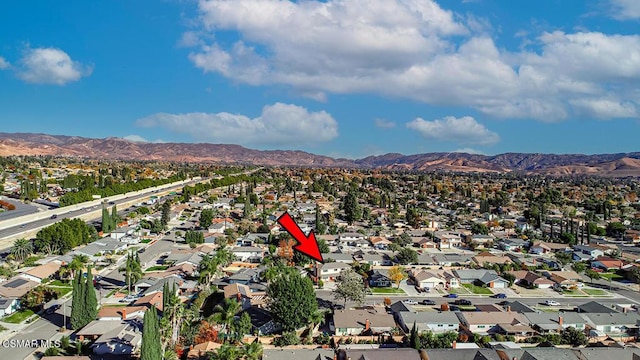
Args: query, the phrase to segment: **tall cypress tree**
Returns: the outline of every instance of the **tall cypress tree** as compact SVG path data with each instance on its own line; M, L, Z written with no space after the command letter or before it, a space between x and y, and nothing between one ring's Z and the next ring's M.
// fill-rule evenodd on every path
M88 267L86 280L85 284L84 295L84 312L83 316L84 320L87 324L92 321L96 319L98 312L98 304L96 296L95 288L93 282L93 278L91 270L91 267Z
M85 312L85 283L82 275L82 271L78 270L74 278L73 283L72 306L71 311L70 322L72 329L76 330L81 328L86 325L83 319L83 315Z
M412 329L411 328L409 343L410 341L410 347L414 348L419 350L420 348L419 336L416 325L416 322L414 321Z
M159 325L156 308L152 305L145 313L143 320L143 329L141 351L140 356L140 360L162 360L162 350Z
M113 226L113 229L115 229L119 221L119 217L117 213L117 209L115 205L112 207L111 218L111 222Z
M106 208L103 207L102 212L102 229L103 233L107 233L111 231L111 219Z

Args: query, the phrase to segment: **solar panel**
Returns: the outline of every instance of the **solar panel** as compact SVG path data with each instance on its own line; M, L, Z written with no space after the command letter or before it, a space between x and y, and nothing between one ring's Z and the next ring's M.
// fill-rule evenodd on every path
M9 288L16 288L28 283L28 281L23 279L16 279L4 285L4 287Z

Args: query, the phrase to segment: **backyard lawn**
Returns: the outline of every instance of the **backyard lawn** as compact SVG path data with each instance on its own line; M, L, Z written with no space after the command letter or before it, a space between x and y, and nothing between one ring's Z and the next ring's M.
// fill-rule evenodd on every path
M390 288L377 288L373 287L375 288L370 288L372 293L375 294L405 294L405 293L402 289Z
M166 265L156 265L158 266L153 266L148 268L145 270L146 272L161 271L165 270L169 267Z
M462 284L462 286L469 290L471 293L476 294L487 295L491 295L493 294L490 289L472 284Z
M21 310L14 313L4 318L3 321L9 323L17 324L22 322L26 319L35 314L34 313L33 311L29 309L24 309L26 310Z

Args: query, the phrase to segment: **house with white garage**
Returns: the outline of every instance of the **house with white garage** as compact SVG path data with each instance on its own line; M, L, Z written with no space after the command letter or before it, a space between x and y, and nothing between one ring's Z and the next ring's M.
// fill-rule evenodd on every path
M260 263L263 259L265 254L265 250L259 247L253 246L242 246L238 247L234 247L229 250L234 255L237 260L244 262L256 263Z
M351 268L351 266L347 264L343 263L334 262L330 263L318 264L315 269L316 269L316 278L317 278L323 281L333 281L339 276L341 272L347 269Z

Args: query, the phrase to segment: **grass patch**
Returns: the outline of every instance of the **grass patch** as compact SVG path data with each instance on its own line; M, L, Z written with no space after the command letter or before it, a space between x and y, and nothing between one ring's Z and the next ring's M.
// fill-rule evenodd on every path
M493 293L487 288L479 286L477 286L473 284L462 284L463 287L467 289L472 293L475 294L488 295L492 295Z
M56 290L58 294L59 297L65 296L67 294L71 292L72 292L72 287L57 287Z
M139 242L146 244L147 244L151 242L151 239L144 239Z
M390 288L371 288L371 292L374 294L405 294L405 293L402 289Z
M607 295L607 292L603 290L599 289L594 289L588 288L586 289L582 289L583 292L589 295L594 296L598 296Z
M146 269L146 272L158 271L162 271L167 269L169 267L166 265L155 265L157 266L153 266Z
M456 288L453 288L449 289L449 293L454 294L470 294L470 291L464 287L460 287Z
M26 310L21 310L14 313L4 318L3 321L9 323L17 324L21 323L25 320L35 314L34 313L31 309L24 309Z
M584 295L584 294L581 290L577 289L573 290L566 289L562 291L562 294L571 296Z
M0 326L0 332L3 331L7 330L7 328L1 325Z
M600 273L600 277L603 279L608 280L619 280L624 278L624 277L616 273Z
M49 281L48 285L54 287L70 287L72 286L70 282L68 281L54 280L50 282Z

